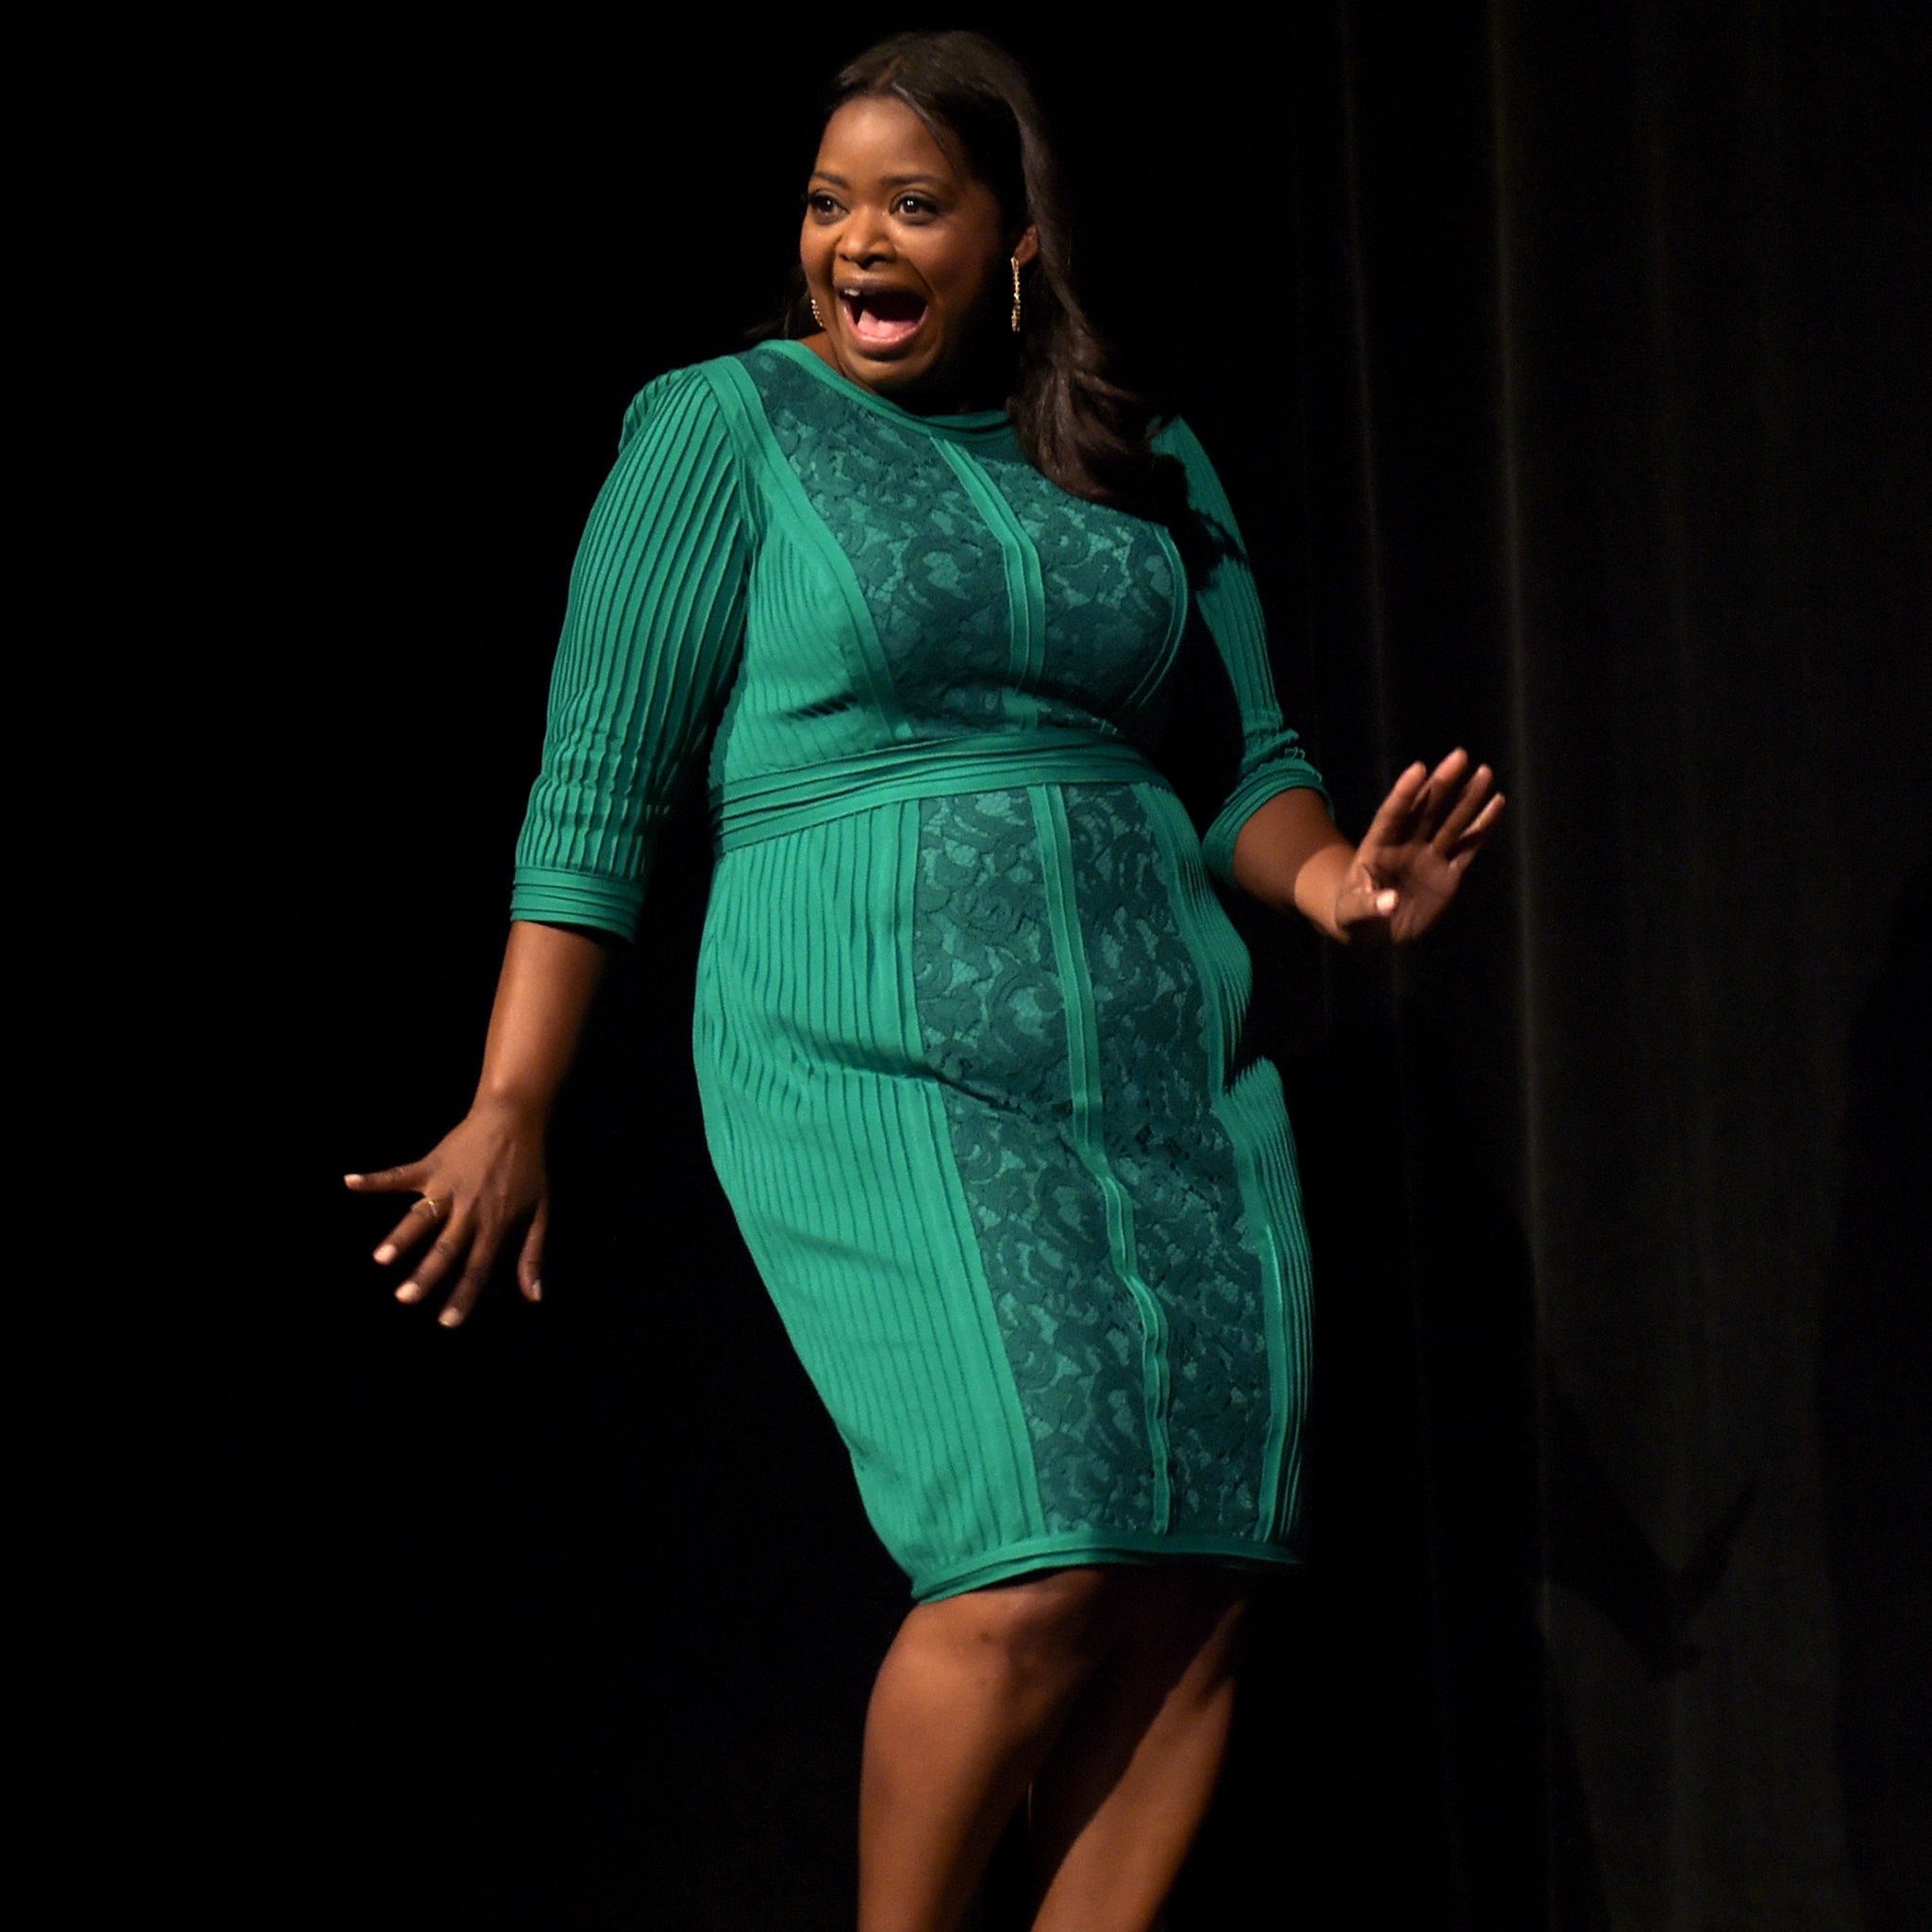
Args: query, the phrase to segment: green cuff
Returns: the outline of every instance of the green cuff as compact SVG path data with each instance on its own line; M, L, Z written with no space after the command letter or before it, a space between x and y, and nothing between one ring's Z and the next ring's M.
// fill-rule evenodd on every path
M515 870L510 909L511 919L593 928L628 940L634 937L643 900L643 885L551 868L524 866Z
M1296 789L1316 789L1332 814L1334 801L1314 768L1297 760L1267 765L1241 781L1210 825L1203 839L1203 858L1210 874L1224 883L1233 884L1233 853L1240 831L1256 810L1273 797Z

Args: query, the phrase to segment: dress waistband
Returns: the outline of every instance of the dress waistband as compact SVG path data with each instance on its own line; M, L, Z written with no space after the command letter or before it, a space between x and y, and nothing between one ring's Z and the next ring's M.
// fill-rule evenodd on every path
M1038 784L1096 783L1169 785L1165 778L1133 744L1096 734L1062 729L1036 729L895 743L800 770L739 781L711 795L712 817L721 852L815 825L876 806L949 793L990 791Z

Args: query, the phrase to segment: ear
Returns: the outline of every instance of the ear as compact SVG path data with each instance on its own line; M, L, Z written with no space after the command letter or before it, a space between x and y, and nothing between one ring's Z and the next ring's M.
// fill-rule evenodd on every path
M1021 267L1027 266L1039 254L1039 242L1036 227L1029 224L1023 231L1009 252L1012 259Z

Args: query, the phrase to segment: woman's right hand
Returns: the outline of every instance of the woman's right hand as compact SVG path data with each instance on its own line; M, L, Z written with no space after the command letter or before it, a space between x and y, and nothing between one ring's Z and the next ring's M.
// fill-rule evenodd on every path
M375 1173L345 1175L345 1186L360 1193L415 1193L421 1196L375 1250L374 1259L386 1267L428 1244L394 1293L408 1305L429 1298L454 1271L460 1270L437 1320L445 1327L455 1327L467 1317L506 1244L523 1231L516 1275L525 1297L533 1304L541 1298L541 1264L548 1215L543 1119L525 1106L481 1102L422 1160Z

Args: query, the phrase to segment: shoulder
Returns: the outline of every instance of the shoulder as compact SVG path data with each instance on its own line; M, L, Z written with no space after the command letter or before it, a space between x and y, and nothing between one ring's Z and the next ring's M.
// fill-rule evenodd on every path
M621 447L647 429L656 433L675 425L692 430L727 431L736 357L722 357L673 369L658 375L635 394L624 414Z
M660 495L718 498L755 517L762 446L759 406L739 356L726 356L669 370L651 380L633 397L624 414L614 475L631 477L637 488Z
M1183 417L1173 416L1157 420L1149 433L1148 445L1156 454L1174 458L1191 469L1196 464L1208 465L1206 452L1198 438Z
M1156 454L1179 461L1185 474L1189 507L1196 518L1204 522L1217 541L1239 547L1239 534L1228 494L1202 442L1183 418L1176 416L1162 420L1149 436L1149 446Z
M1149 448L1157 455L1178 460L1186 474L1190 502L1198 509L1211 507L1218 512L1225 499L1221 481L1204 445L1185 418L1176 416L1161 419L1149 434Z

